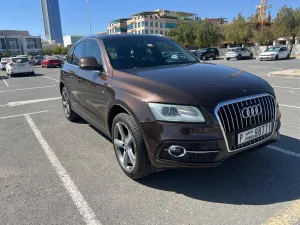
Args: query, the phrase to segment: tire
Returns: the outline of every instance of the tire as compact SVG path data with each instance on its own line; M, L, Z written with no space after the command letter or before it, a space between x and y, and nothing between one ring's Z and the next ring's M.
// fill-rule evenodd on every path
M136 180L146 176L153 172L153 167L149 159L147 150L140 130L136 122L133 117L128 114L124 113L120 113L114 118L112 128L112 138L115 152L117 160L124 173L129 177ZM124 162L124 155L126 158L126 162ZM120 132L121 129L124 132ZM120 134L123 133L123 135Z
M231 59L230 58L226 58L227 61Z
M253 54L251 53L249 57L251 59L253 59Z
M277 54L275 57L275 60L278 60L279 58L279 56Z
M206 60L206 56L202 56L201 58L203 62L204 61Z
M242 59L242 55L238 55L237 60L241 60Z
M67 119L72 122L75 121L79 120L81 117L71 109L71 105L69 100L69 96L65 87L63 87L62 92L62 102L64 113Z
M34 76L35 74L35 72L31 72L30 75Z
M288 54L286 58L287 59L291 58L290 57L290 54Z

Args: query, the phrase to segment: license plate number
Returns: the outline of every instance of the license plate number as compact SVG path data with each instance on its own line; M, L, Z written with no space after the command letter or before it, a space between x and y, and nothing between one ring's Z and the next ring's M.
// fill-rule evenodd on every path
M249 130L238 134L238 145L242 144L257 138L262 136L264 135L272 132L272 124L271 122Z

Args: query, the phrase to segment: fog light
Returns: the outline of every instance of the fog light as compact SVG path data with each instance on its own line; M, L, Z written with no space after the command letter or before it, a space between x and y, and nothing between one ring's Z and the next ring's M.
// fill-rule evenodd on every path
M169 154L173 156L174 157L184 157L182 156L186 155L186 149L184 147L175 145L170 146L168 149L167 148Z

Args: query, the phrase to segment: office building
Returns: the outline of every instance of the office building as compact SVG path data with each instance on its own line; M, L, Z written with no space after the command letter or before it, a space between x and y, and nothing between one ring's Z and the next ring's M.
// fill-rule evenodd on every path
M53 40L58 44L63 44L61 21L60 15L59 4L58 0L41 0L42 11L44 24L45 34L46 39L49 40Z
M65 47L70 46L74 44L79 40L85 36L82 35L65 35L67 36L63 36L63 40L64 44Z
M110 21L110 23L108 27L107 28L108 35L109 34L118 34L127 33L127 21L130 19L128 18L120 18L122 19L117 19L113 21Z
M42 53L42 48L41 37L39 36L31 36L28 31L6 30L0 30L0 56L4 55L6 53L10 55L10 56L14 56L22 54L23 55L41 55Z
M196 14L193 13L164 10L159 9L154 11L146 11L137 13L132 15L130 19L123 19L117 20L113 24L112 21L108 27L108 33L122 33L147 34L157 34L166 35L170 29L175 28L180 22L191 23L195 23L200 21L200 17ZM127 28L125 28L125 20L126 22ZM119 30L112 30L117 29Z

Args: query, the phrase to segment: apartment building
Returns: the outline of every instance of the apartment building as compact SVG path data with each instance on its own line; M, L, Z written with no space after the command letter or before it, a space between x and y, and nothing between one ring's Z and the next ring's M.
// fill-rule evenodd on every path
M4 54L5 53L7 53L12 56L23 54L21 55L38 55L42 54L42 50L41 37L39 36L31 36L28 31L6 30L0 30L0 56Z
M119 18L121 19L117 19L113 21L110 21L110 23L108 27L107 28L108 35L109 34L118 34L127 33L127 21L130 19L128 18Z
M158 9L154 11L146 11L142 12L132 15L130 20L127 20L127 33L142 34L156 34L167 35L168 31L173 28L176 28L180 22L191 23L199 22L202 19L196 14L192 13L175 11L165 10Z

